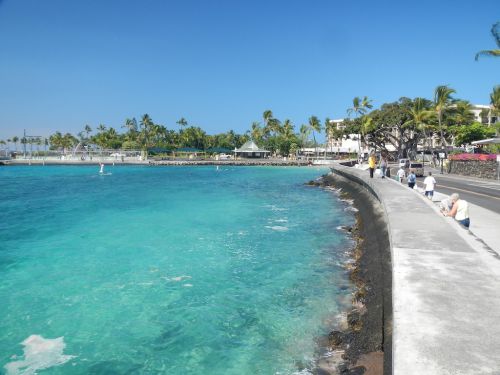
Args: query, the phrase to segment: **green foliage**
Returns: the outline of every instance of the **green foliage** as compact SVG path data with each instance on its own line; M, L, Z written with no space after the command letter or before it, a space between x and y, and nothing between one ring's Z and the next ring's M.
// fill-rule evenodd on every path
M51 149L54 149L66 151L71 148L75 146L79 142L74 136L69 133L67 133L64 135L58 131L49 137L50 142L51 146ZM20 143L28 143L24 136Z
M492 93L490 95L490 99L491 111L490 115L500 115L500 85L496 85L493 89Z
M455 144L458 145L467 145L474 141L492 137L495 135L495 130L491 128L486 127L480 123L476 122L470 125L458 127L456 131Z

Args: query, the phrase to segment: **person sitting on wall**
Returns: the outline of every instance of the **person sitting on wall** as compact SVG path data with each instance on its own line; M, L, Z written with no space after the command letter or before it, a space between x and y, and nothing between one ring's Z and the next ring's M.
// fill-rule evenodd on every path
M450 197L453 204L452 209L448 212L443 212L443 215L446 216L454 217L460 224L466 228L469 228L470 224L468 202L464 200L459 198L459 193L453 193Z

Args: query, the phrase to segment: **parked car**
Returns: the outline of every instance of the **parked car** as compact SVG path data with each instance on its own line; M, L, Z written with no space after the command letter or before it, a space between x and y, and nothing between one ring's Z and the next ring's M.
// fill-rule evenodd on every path
M409 172L409 170L413 170L416 176L419 177L423 177L424 175L424 167L422 163L421 162L417 162L413 161L409 163L409 167L406 171L407 176Z
M410 163L410 159L399 159L399 167L404 169L408 168Z

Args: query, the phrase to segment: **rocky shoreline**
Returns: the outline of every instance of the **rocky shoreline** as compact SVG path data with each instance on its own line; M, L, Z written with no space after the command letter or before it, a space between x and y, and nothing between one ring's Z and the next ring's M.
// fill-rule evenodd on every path
M197 166L201 165L226 166L306 166L310 165L310 161L304 160L264 159L250 159L228 160L217 160L213 159L203 160L148 160L144 161L134 160L126 160L122 162L121 160L103 160L96 158L93 160L69 160L49 159L45 160L41 159L21 159L7 160L2 163L5 165L97 165L101 162L107 165L138 165L161 166Z
M309 184L326 187L330 186L341 190L341 197L353 200L353 205L357 209L356 226L343 228L351 233L356 244L351 252L352 262L346 266L355 289L352 299L352 308L347 313L347 325L331 332L325 337L321 339L319 345L332 353L341 353L342 362L340 366L336 358L322 358L313 373L318 375L351 374L379 375L392 373L392 275L390 246L387 227L381 205L367 190L337 175L329 174Z

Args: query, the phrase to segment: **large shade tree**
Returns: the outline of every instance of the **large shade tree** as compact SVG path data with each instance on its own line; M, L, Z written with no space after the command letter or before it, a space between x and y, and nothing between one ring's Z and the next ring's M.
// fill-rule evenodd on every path
M403 97L396 102L388 103L383 104L380 109L375 110L360 120L360 128L367 138L372 146L387 151L387 144L390 143L396 148L398 158L406 157L411 153L415 153L417 148L418 141L422 135L415 121L412 121L411 111L414 105L411 99Z

